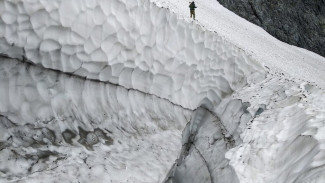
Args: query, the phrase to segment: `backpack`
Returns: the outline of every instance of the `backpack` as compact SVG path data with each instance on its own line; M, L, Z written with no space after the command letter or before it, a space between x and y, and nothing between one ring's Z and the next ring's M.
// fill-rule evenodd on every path
M191 10L194 10L196 7L193 1L189 6Z

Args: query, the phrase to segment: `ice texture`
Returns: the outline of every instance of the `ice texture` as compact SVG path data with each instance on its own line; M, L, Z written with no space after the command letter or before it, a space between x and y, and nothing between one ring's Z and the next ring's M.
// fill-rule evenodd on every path
M258 115L248 124L246 128L240 136L243 141L241 145L234 148L226 153L226 158L230 160L230 164L235 170L241 182L300 182L304 183L311 182L322 182L325 180L324 155L324 122L325 112L323 103L325 94L324 90L312 85L308 82L288 78L281 73L271 72L264 81L256 85L235 93L233 97L240 98L246 101L250 101L251 105L247 110L254 114L263 106L266 105L266 110Z
M49 182L65 181L72 182L79 180L83 182L126 182L130 180L134 182L153 182L162 181L179 153L181 131L190 118L191 111L173 104L166 100L134 90L128 90L122 87L97 81L91 81L24 63L11 59L1 58L0 66L1 84L0 90L1 98L0 108L1 112L0 121L0 182L6 180L20 181L24 177L28 182L41 181L42 177ZM61 172L72 172L67 174Z
M323 183L325 178L325 143L324 77L325 59L312 53L281 43L259 29L221 7L215 0L198 0L198 21L191 21L184 16L185 8L188 15L188 0L0 0L0 182L164 182L233 182L256 183L267 182L286 183L291 182L312 183Z
M66 0L68 1L55 0L50 3L46 1L1 1L3 7L0 11L1 15L0 24L3 32L0 38L1 47L0 52L12 58L23 58L43 67L114 84L152 94L169 100L186 108L195 109L205 97L217 104L225 95L247 84L248 80L258 80L264 78L264 69L250 56L238 47L232 44L214 32L205 30L197 24L189 23L177 15L146 0L136 0L131 2L124 0L102 0L91 2L84 0L80 1Z
M183 132L182 141L182 147L181 154L169 173L165 181L167 183L184 182L193 183L200 182L204 183L215 182L221 182L234 183L239 182L236 173L225 157L226 152L230 149L240 145L242 141L239 136L242 131L240 128L241 125L247 126L246 125L252 117L240 100L235 100L229 99L223 101L218 107L210 109L203 105L198 108L193 114L192 120L188 123Z

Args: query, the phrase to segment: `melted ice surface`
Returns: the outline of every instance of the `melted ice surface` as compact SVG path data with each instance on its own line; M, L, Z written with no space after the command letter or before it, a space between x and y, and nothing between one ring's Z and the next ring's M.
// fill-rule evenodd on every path
M204 30L196 24L190 23L164 8L160 8L146 0L128 1L111 0L87 1L72 0L64 1L57 0L50 3L46 1L35 2L17 1L2 1L2 7L3 17L0 23L3 32L0 39L2 53L12 57L20 58L24 55L27 60L44 67L70 73L88 78L120 85L126 88L132 88L167 99L186 108L195 109L203 99L207 98L217 104L226 95L250 82L264 78L264 70L255 60L241 49L213 32Z
M325 130L324 90L315 86L324 87L324 58L308 51L291 46L276 40L261 29L228 11L215 0L197 0L197 21L189 20L188 0L52 0L17 1L1 0L0 5L0 118L0 181L26 182L161 182L165 180L173 182L223 182L228 179L234 182L324 182ZM202 103L206 112L200 112Z
M6 180L34 182L42 182L42 178L48 182L66 181L71 182L79 181L84 182L158 182L163 180L167 171L171 167L179 152L181 146L180 141L181 131L190 118L191 111L182 108L173 104L166 100L134 90L128 90L122 87L95 81L91 81L25 64L12 59L2 59L0 63L1 86L0 90L1 98L0 108L1 112L0 121L0 182Z

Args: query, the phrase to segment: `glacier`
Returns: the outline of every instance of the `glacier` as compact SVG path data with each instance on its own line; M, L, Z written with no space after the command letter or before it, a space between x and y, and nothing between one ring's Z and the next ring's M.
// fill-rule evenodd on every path
M198 0L197 22L188 18L187 0L23 0L0 0L0 167L0 182L203 182L323 182L325 178L325 130L324 83L325 59L311 52L280 42L261 29L230 12L213 0Z

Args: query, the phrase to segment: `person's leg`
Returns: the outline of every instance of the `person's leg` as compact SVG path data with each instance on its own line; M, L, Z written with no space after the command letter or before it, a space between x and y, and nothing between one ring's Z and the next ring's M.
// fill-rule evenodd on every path
M195 11L194 10L190 10L191 16L192 19L192 16L194 20L195 18Z

